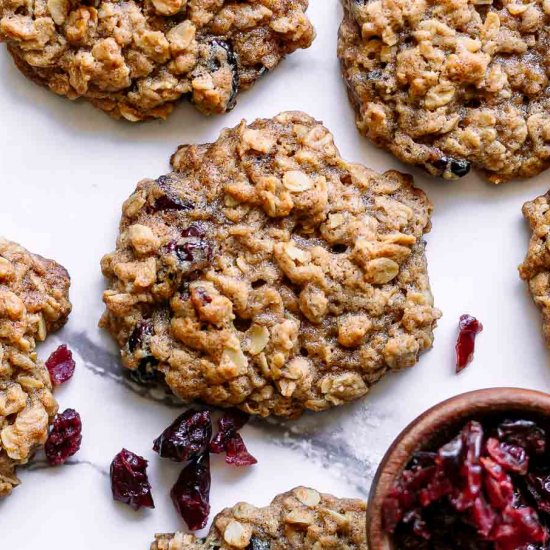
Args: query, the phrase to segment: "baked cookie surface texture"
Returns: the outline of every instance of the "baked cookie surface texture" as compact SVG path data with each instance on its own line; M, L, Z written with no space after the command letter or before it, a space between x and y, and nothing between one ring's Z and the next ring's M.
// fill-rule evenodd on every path
M310 46L315 33L305 14L309 0L96 0L91 2L75 0L0 0L0 40L6 42L19 69L28 77L58 94L72 99L84 98L113 117L136 121L155 118L166 118L181 98L188 97L198 109L208 114L225 112L234 106L238 92L248 88L263 74L274 69L285 55Z
M523 206L523 213L530 225L532 233L526 258L519 268L521 278L526 281L534 301L541 311L543 319L543 333L548 346L550 346L550 220L550 191L532 201L526 202Z
M300 487L276 497L268 507L258 508L246 503L240 503L233 507L226 509L216 516L210 531L206 537L201 539L181 532L175 534L157 535L156 540L151 546L151 550L209 550L213 549L226 550L242 549L257 550L329 550L367 550L366 539L366 504L360 500L352 499L341 499L304 487Z
M57 411L57 404L52 394L52 388L48 371L35 352L36 343L45 340L48 334L60 328L66 321L71 309L68 295L70 279L65 269L55 262L30 253L20 246L0 237L0 497L8 494L19 482L15 474L16 467L27 462L34 451L45 443L48 435L48 428Z
M501 183L515 177L529 177L538 174L550 165L550 95L548 91L548 79L550 68L550 44L549 39L550 5L547 1L495 0L342 0L345 13L339 36L338 54L360 132L404 162L422 166L431 174L451 179L462 177L473 167L478 168L490 182Z
M440 314L434 307L427 272L423 235L430 229L431 204L424 193L412 185L412 178L394 171L382 175L342 159L327 128L304 113L291 112L224 130L215 144L181 146L171 159L174 171L155 180L142 180L124 205L116 251L103 257L102 269L109 282L104 297L106 311L101 322L119 343L124 366L146 375L160 373L170 388L185 401L198 400L214 405L238 407L251 414L297 416L305 409L320 411L361 397L386 371L414 366L420 353L432 346L433 329Z

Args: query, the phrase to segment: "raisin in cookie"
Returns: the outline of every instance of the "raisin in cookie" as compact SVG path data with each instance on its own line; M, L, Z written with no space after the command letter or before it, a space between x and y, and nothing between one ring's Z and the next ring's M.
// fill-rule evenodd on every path
M233 108L238 91L248 88L265 72L274 69L283 57L299 48L309 48L314 36L313 29L305 14L309 0L98 0L94 2L75 0L0 0L0 40L5 41L19 69L31 79L70 99L84 98L113 117L135 121L167 117L176 103L184 96L189 97L198 109L208 114L224 112Z
M500 183L515 177L531 177L550 165L550 97L548 93L550 4L545 0L432 0L343 0L345 14L340 31L338 51L350 98L356 110L358 129L377 145L388 150L404 162L422 166L432 174L452 179L464 176L472 166L481 170L489 182Z
M305 113L289 113L224 130L215 144L180 147L172 158L173 172L156 180L142 180L124 205L116 251L103 257L102 269L110 287L104 294L106 310L101 323L118 341L126 368L160 372L171 389L186 401L197 399L218 406L236 406L251 414L297 416L304 408L318 411L359 398L387 371L415 365L421 352L432 346L434 325L440 314L433 306L426 266L423 236L430 228L431 204L424 193L412 185L412 178L394 171L382 175L342 159L328 130Z
M543 332L547 343L550 348L550 225L550 190L549 192L523 205L523 214L528 221L533 232L530 241L526 258L519 268L521 278L527 282L531 293L535 302L542 312L543 318Z
M49 333L61 327L66 321L71 309L68 295L70 279L65 269L55 262L30 253L19 245L0 238L0 497L8 494L19 483L15 474L16 466L27 462L34 451L46 441L49 425L57 411L57 404L53 396L49 373L35 352L36 342L44 340Z
M336 549L343 550L367 550L366 537L366 502L354 499L341 499L304 487L300 487L278 496L266 508L258 508L246 503L239 503L232 508L226 509L216 516L209 534L202 539L181 532L167 535L157 535L156 540L151 546L151 550L205 550L215 548L221 550L248 549L257 550L289 550L293 549L308 550Z

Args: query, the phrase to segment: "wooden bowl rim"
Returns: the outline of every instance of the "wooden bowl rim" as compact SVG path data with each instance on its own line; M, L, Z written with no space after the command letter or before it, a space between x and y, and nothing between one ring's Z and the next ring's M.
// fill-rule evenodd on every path
M391 445L381 461L373 480L368 500L367 523L367 542L370 550L392 550L391 537L382 530L382 502L396 479L408 462L412 454L420 449L442 429L476 416L502 411L518 412L527 411L532 415L550 416L550 394L539 391L509 387L499 387L470 391L447 399L430 408L415 419L400 433Z

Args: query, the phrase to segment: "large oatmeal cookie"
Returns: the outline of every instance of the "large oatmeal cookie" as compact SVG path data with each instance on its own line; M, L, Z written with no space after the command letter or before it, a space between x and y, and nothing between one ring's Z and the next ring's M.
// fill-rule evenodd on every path
M102 270L110 285L103 298L107 308L101 323L119 342L125 367L146 372L152 368L163 374L168 385L185 401L196 399L215 405L239 407L251 414L296 416L305 408L318 411L361 397L388 370L414 366L420 353L432 346L434 325L440 314L433 306L426 266L423 236L430 228L431 204L423 192L412 185L412 178L394 171L382 175L342 160L327 129L304 113L284 113L270 120L260 120L223 131L216 144L180 147L172 158L173 172L156 180L143 180L124 205L116 251L103 257Z
M185 95L204 113L221 113L233 108L238 91L248 88L265 72L274 69L283 57L299 48L309 47L315 35L305 13L309 0L98 0L91 2L76 0L0 0L0 40L6 41L19 69L33 80L70 99L83 97L115 118L123 117L131 121L167 117L176 103Z
M366 537L366 502L354 499L341 499L304 487L299 487L275 498L270 505L264 508L258 508L246 503L240 503L231 508L226 509L216 516L209 534L203 539L179 532L175 534L157 535L156 540L151 546L151 550L208 550L212 549L227 550L243 549L260 550L321 550L325 549L342 550L367 550Z
M340 31L338 51L351 100L356 110L358 129L377 145L388 150L404 162L423 166L429 173L447 178L458 178L468 173L471 165L481 170L490 182L500 183L515 177L530 177L550 166L550 95L548 91L548 77L550 69L550 2L544 0L343 0L345 15Z
M547 343L550 348L550 190L549 192L523 205L523 214L528 221L532 230L532 235L530 241L526 258L519 268L521 278L527 282L534 301L541 310L543 317L543 332Z
M35 350L37 341L43 341L49 333L61 327L66 321L71 309L68 295L70 279L65 269L55 262L30 253L19 245L0 238L0 497L9 494L18 481L15 475L15 466L26 463L36 448L44 444L48 434L48 426L57 411L57 404L52 394L52 387L47 369L37 357Z

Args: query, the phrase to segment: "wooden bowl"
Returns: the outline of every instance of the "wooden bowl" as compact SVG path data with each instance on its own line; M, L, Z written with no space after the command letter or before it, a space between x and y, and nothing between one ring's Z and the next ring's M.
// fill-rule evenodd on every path
M379 465L370 490L367 517L367 539L370 550L393 550L392 536L384 532L382 525L382 503L395 482L415 452L424 449L432 450L451 440L469 419L481 419L494 416L518 415L527 419L537 419L547 425L550 424L550 394L517 388L491 388L462 394L447 400L433 407L421 415L405 428L392 444Z

